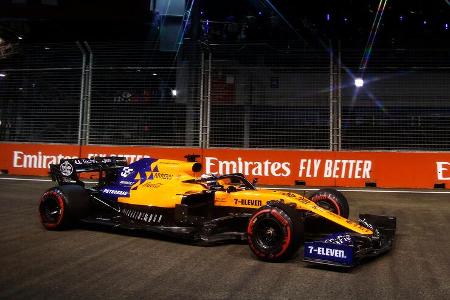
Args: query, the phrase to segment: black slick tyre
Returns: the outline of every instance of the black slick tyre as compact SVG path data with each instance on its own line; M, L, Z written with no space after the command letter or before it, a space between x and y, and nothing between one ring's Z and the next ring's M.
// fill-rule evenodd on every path
M264 206L257 210L250 219L247 230L248 245L257 258L265 261L276 262L283 261L291 257L297 252L303 241L303 236L304 230L303 223L297 211L293 208L282 203L278 203Z
M348 202L346 198L343 194L338 191L334 189L322 189L315 192L308 198L312 201L318 204L319 206L345 218L349 218L349 207Z
M73 225L83 217L87 215L89 211L89 205L88 192L83 187L76 185L66 185L52 188L46 191L41 197L39 204L39 214L42 225L48 230L60 230L65 229Z

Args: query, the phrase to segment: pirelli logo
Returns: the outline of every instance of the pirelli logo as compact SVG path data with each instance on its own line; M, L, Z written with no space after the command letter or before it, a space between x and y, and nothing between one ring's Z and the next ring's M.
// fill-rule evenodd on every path
M132 219L145 222L148 223L161 223L163 216L160 214L144 212L137 210L125 208L120 212L126 216Z

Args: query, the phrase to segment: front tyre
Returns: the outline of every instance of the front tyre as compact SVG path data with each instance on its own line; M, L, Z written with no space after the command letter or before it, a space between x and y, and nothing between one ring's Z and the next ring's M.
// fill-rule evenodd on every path
M338 191L334 189L322 189L317 191L310 195L309 199L314 202L321 207L326 209L332 212L345 218L349 218L349 207L348 202L346 198L343 194Z
M69 227L77 222L89 212L89 207L88 192L80 186L76 185L66 185L52 188L46 191L42 196L39 203L39 213L42 225L48 230L61 230Z
M257 210L250 219L247 230L248 239L248 243L253 253L260 259L265 261L276 262L283 261L289 258L296 252L297 252L303 241L303 224L297 211L293 208L281 203L264 206Z

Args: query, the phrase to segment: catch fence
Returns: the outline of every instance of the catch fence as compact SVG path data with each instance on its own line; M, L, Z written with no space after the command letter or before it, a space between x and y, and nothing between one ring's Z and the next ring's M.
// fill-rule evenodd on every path
M219 44L185 43L178 52L160 52L158 44L151 42L135 42L93 43L79 43L15 45L15 50L2 55L0 62L0 142L26 142L113 145L179 146L211 148L218 147L276 149L448 151L450 141L450 50L375 50L365 70L359 68L362 53L353 49L319 49L263 44ZM363 87L355 87L354 79L361 76L365 81Z

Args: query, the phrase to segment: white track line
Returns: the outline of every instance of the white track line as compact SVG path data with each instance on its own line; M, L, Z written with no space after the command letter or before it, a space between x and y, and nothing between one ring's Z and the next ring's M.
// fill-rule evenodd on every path
M0 180L20 181L24 181L41 182L52 182L52 180L51 179L47 179L29 178L20 178L4 177L0 177ZM83 181L86 183L96 183L93 181Z
M16 178L4 177L0 177L0 180L4 180L19 181L26 181L43 182L50 182L53 180L49 179L44 179L28 178Z
M365 188L357 189L351 189L341 188L337 191L346 192L351 192L374 193L389 193L424 194L450 194L450 190L441 191L429 190L430 191L424 190L406 190L384 189L363 189ZM287 187L261 187L261 189L276 190L304 191L316 191L320 188L309 188ZM43 182L50 182L53 180L49 179L25 178L1 177L0 176L0 180L22 181ZM85 183L94 183L88 181Z

